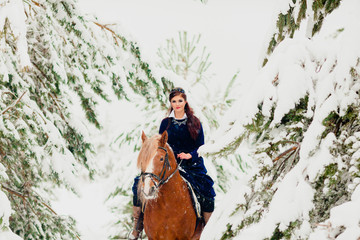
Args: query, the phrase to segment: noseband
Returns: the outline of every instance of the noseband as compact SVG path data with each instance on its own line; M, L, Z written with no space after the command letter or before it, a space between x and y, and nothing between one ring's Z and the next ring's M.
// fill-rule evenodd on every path
M180 164L178 164L176 169L175 169L173 173L171 173L166 179L165 177L167 170L170 170L171 168L169 160L168 152L166 148L162 147L158 147L158 149L160 149L164 150L166 154L165 155L164 163L161 171L159 175L159 176L153 173L147 172L142 172L140 176L145 178L146 177L150 177L154 184L157 189L161 187L160 186L168 182L174 175L178 170ZM157 180L158 182L154 181Z

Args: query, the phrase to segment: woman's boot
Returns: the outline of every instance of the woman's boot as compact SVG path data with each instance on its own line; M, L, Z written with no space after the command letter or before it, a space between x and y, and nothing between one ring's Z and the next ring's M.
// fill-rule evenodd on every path
M135 240L139 238L141 231L142 233L143 227L143 214L140 207L133 206L133 213L134 225L133 230L129 237L129 240Z

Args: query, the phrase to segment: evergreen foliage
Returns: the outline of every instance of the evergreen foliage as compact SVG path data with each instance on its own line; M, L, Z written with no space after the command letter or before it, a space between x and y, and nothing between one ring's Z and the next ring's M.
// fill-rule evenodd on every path
M199 0L203 3L206 4L208 1L209 0Z
M159 48L157 54L161 61L159 65L164 68L172 71L183 78L183 79L188 80L193 84L206 79L205 75L203 74L207 71L211 64L209 60L210 54L204 45L200 50L199 45L201 37L200 33L199 35L194 35L188 39L188 34L186 31L178 32L178 40L174 39L174 38L166 40L166 47Z
M97 115L97 106L100 101L108 102L114 99L131 99L138 96L151 104L165 105L163 81L154 78L148 64L142 61L140 52L138 47L119 33L119 29L100 24L96 19L89 19L81 14L73 0L61 0L25 1L17 6L20 13L25 13L23 22L16 22L12 16L12 7L15 2L11 0L3 3L1 7L8 9L8 15L0 17L0 96L0 179L1 189L6 195L13 211L9 225L12 231L25 239L79 239L74 219L57 215L51 207L50 198L53 186L65 187L76 192L76 179L81 172L87 171L90 177L94 174L90 159L91 154L94 150L92 144L87 137L91 127L83 127L89 123L97 129L102 127ZM4 209L0 206L0 215ZM8 220L0 218L3 223Z
M268 56L264 61L263 75L274 74L270 77L264 77L277 92L264 96L258 107L258 111L250 114L251 120L242 125L236 121L229 121L225 134L232 136L231 141L209 153L215 156L227 155L236 152L241 144L250 144L254 147L249 154L257 164L248 183L249 189L243 190L244 198L239 197L233 212L222 217L230 218L226 227L222 227L222 239L228 239L257 236L256 230L266 228L267 239L308 239L309 235L317 231L323 231L334 239L346 231L348 226L331 226L331 213L335 208L351 202L354 191L359 185L359 145L355 144L359 138L359 74L359 57L347 61L336 56L331 61L323 60L308 48L311 56L309 61L302 57L296 63L308 73L314 87L302 92L304 93L287 112L282 111L281 119L278 114L280 107L280 85L289 79L278 77L288 69L276 62L280 58L277 51L291 51L292 38L304 20L313 22L310 38L320 31L324 18L341 5L341 1L314 1L312 6L305 6L310 1L293 1L286 14L279 13L276 32L269 43ZM303 187L308 191L301 194L306 195L307 205L290 197L289 202L294 201L298 204L304 204L302 208L295 205L301 213L270 212L279 209L279 202L288 203L283 199L279 199L281 195L278 191L290 190L288 194L298 195ZM334 91L326 94L320 90L319 84L328 84L329 79L334 79ZM340 99L331 106L327 105L333 111L324 111L324 104L329 98ZM335 39L343 32L345 28L340 28L331 36ZM348 97L346 102L339 96ZM305 84L306 79L298 79ZM325 94L321 98L315 94ZM237 130L237 135L229 133ZM277 69L275 73L268 69ZM340 74L332 78L336 72ZM258 81L264 85L266 81ZM288 59L281 58L284 62Z
M273 36L268 46L267 50L267 54L269 57L278 44L283 41L286 37L293 38L295 31L299 29L302 22L306 17L307 14L312 16L308 16L313 20L306 24L312 24L311 28L312 30L311 35L309 38L315 35L321 28L322 23L325 17L335 9L338 7L342 0L325 0L313 1L312 8L313 12L307 12L308 7L307 5L309 1L303 0L293 0L293 4L290 5L289 9L286 14L280 13L278 16L277 25L277 32L273 34ZM268 58L267 56L263 61L263 65L267 64Z
M238 234L245 227L259 222L262 218L263 214L269 206L273 196L277 190L277 187L289 171L295 167L299 160L299 152L303 138L302 133L308 130L308 124L299 129L297 122L300 115L292 115L294 111L302 112L301 103L282 118L282 124L276 127L281 129L281 133L285 138L275 140L274 137L264 138L257 137L266 135L271 136L274 129L266 127L263 119L261 125L257 126L257 130L252 133L250 139L256 139L257 149L254 154L260 163L261 169L255 174L250 182L251 190L246 197L246 207L236 209L234 213L242 212L243 215L242 219L238 225L229 225L227 230L223 234L222 239L231 239ZM311 227L315 228L330 217L330 211L331 209L344 203L350 201L351 195L359 181L360 171L358 158L359 146L353 144L360 138L359 133L360 119L358 113L359 105L349 107L345 115L341 116L337 113L332 112L324 121L326 129L323 133L323 137L334 134L336 139L331 150L332 157L339 160L324 167L323 172L319 175L310 183L316 191L313 199L314 205L313 209L309 213ZM273 236L268 239L292 239L296 230L300 228L304 219L299 219L290 224L286 230L274 229ZM261 156L264 153L274 160L272 164L263 161ZM259 122L259 118L264 118L259 112L254 122ZM307 118L302 115L309 123L314 119ZM338 229L340 232L344 230Z

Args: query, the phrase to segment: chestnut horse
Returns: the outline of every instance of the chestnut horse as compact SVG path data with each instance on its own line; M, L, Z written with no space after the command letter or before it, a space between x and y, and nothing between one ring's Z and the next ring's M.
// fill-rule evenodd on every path
M156 135L148 139L144 132L142 132L142 146L138 158L137 167L141 169L141 176L138 193L143 204L144 218L144 226L145 232L149 240L156 240L160 239L171 240L179 239L180 240L199 239L203 225L199 223L196 229L196 215L187 185L179 173L179 168L173 152L171 148L167 143L168 134L165 130L162 135Z

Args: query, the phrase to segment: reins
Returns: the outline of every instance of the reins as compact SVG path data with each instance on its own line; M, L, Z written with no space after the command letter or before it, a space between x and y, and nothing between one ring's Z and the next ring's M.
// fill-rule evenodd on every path
M177 166L173 173L172 173L165 179L164 180L167 170L170 170L171 168L169 160L168 152L166 148L162 147L158 147L158 149L160 149L164 150L166 154L165 155L164 163L161 171L159 175L161 176L159 176L153 173L147 172L142 172L140 176L143 177L150 177L154 184L157 189L161 187L161 186L169 181L175 174L179 169L180 163L181 165L182 159L181 161ZM158 182L158 183L154 180L155 178Z

